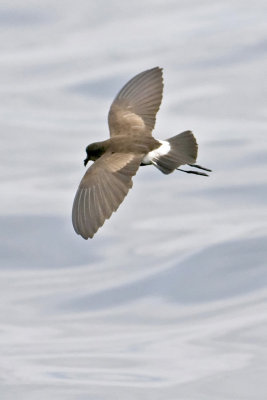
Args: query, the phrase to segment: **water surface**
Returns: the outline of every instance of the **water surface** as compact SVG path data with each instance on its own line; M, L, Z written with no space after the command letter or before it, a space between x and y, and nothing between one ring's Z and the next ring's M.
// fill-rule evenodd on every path
M266 1L230 1L136 1L130 4L120 1L29 1L16 1L0 5L0 63L1 185L0 212L1 240L0 365L1 399L46 399L83 400L182 399L193 400L266 399L267 275L266 271L267 207L266 77L267 57ZM165 85L163 102L157 120L155 136L162 139L188 129L193 130L199 142L199 163L216 171L208 178L187 175L179 172L165 176L152 167L141 168L134 180L134 188L119 209L91 241L85 241L73 232L70 217L73 197L84 170L82 162L87 143L107 138L107 113L114 96L124 83L137 73L158 65L164 68Z

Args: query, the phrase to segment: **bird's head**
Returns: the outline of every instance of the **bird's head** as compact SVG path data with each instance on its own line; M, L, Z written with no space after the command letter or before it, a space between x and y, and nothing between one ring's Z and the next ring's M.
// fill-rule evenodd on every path
M91 144L86 147L86 152L87 156L84 161L84 166L88 165L87 164L90 160L94 161L100 157L104 152L104 149L101 143L97 142Z

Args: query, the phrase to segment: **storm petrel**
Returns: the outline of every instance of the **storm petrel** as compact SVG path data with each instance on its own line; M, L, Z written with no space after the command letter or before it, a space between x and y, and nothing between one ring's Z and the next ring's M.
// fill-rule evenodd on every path
M177 169L189 173L201 175L208 175L202 172L180 169L179 166L187 164L193 167L208 171L210 170L195 164L198 148L196 140L191 131L186 131L166 140L158 140L152 137L152 131L155 125L156 115L162 100L163 84L162 69L157 67L138 74L127 83L119 92L115 98L109 110L108 119L110 134L110 139L88 145L86 149L87 156L84 162L85 167L90 160L95 161L87 170L79 185L73 204L72 219L75 231L85 239L92 238L97 231L103 224L118 208L132 186L132 178L136 173L140 165L153 165L166 175Z

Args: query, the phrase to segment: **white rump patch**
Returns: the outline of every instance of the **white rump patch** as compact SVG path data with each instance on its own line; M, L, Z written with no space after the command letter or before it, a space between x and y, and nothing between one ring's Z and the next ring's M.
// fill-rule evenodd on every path
M153 161L154 160L160 158L160 157L165 155L168 154L171 149L171 146L169 142L167 141L158 140L161 144L161 146L145 155L145 156L142 161L142 163L147 165L152 163Z

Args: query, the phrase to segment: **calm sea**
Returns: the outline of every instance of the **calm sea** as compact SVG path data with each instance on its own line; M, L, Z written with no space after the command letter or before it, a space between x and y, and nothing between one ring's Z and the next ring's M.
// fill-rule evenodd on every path
M267 1L155 0L115 1L14 0L0 3L0 162L1 166L0 227L1 232L0 249L0 400L178 400L265 400L267 396L267 304L267 139L267 78ZM134 187L118 211L98 232L93 240L85 241L74 233L71 222L71 208L76 189L84 172L85 146L108 137L107 113L114 96L126 81L138 73L155 66L164 67L164 96L154 135L161 140L188 129L194 131L199 144L199 164L212 168L215 172L208 178L176 172L166 177L153 167L142 167L134 179Z

